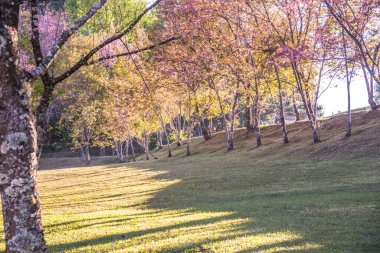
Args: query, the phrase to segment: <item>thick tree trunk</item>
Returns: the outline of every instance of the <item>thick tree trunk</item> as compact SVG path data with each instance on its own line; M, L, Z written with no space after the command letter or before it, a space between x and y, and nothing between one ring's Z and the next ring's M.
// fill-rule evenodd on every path
M31 111L30 98L32 88L30 83L26 81L25 73L22 72L18 62L17 47L18 35L17 31L19 10L19 2L5 0L0 3L0 100L0 182L6 246L6 252L43 252L46 248L42 225L40 201L36 179L36 171L38 166L37 153L37 134L35 126L35 119Z
M288 136L287 132L285 119L284 114L283 102L282 93L282 88L281 81L279 75L277 67L276 69L275 69L278 86L279 107L279 111L278 112L281 125L283 134L283 140L285 144L289 143Z

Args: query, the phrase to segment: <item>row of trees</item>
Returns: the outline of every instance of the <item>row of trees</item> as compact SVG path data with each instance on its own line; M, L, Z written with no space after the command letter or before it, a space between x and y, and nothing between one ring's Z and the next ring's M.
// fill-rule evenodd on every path
M318 100L335 79L346 79L348 100L347 127L346 136L351 136L350 97L351 80L357 75L362 76L366 85L369 106L376 110L375 90L378 86L379 38L376 22L379 17L379 7L376 2L346 1L343 6L341 2L327 1L231 1L170 1L162 2L157 12L158 22L154 24L152 30L138 30L138 41L149 41L149 35L177 38L168 45L151 52L110 62L103 66L108 73L104 97L112 98L113 102L108 99L99 108L101 121L94 121L88 126L82 122L80 132L73 120L69 121L74 140L83 139L78 147L84 147L90 143L118 147L119 143L134 139L146 150L149 136L156 135L160 147L164 136L168 141L172 135L179 146L182 136L187 139L188 155L191 135L195 127L200 128L205 141L211 139L210 121L220 117L225 134L227 150L233 150L233 137L236 124L241 125L243 118L248 131L256 133L257 147L261 145L260 125L264 116L273 115L281 126L284 143L288 143L286 108L292 107L293 120L300 120L303 113L309 122L313 141L319 143L318 124ZM124 42L112 43L112 49L104 53L104 58L134 46ZM86 132L88 127L98 134L90 141ZM84 104L79 100L76 108ZM170 145L167 153L171 157ZM93 102L92 95L88 99ZM69 109L68 115L73 115ZM83 120L83 115L77 119Z
M1 146L0 165L2 196L7 252L40 252L45 249L38 192L35 177L41 147L52 132L60 131L69 137L75 148L81 149L87 163L91 161L89 154L90 145L114 147L120 161L137 143L149 158L149 145L150 136L156 136L159 148L165 144L171 157L171 140L180 145L186 139L187 155L190 155L190 141L196 126L206 141L211 139L212 126L218 118L225 133L227 151L233 150L234 132L238 123L256 135L256 146L262 145L260 127L264 117L273 116L281 126L284 144L289 142L286 113L289 109L295 121L304 116L310 123L311 136L314 142L320 142L318 130L318 99L335 79L346 79L348 97L347 136L351 135L350 100L351 79L356 75L362 76L367 89L369 106L374 110L378 107L375 101L375 92L379 85L379 31L376 26L380 16L379 1L365 0L264 0L158 0L146 8L145 2L130 0L101 0L93 6L93 1L85 1L79 5L75 0L66 1L66 5L50 5L38 0L25 1L5 0L0 3L0 72L1 86L0 117L0 142Z

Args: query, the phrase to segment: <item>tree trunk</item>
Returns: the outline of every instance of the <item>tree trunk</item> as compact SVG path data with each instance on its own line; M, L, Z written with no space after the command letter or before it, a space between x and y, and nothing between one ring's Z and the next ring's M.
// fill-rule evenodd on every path
M232 150L230 144L231 144L230 139L230 135L227 123L226 115L225 115L222 104L221 99L219 95L218 89L215 87L214 89L216 94L219 105L221 112L223 120L223 126L225 130L226 141L226 145L227 151L228 151Z
M246 101L246 119L247 123L246 127L248 132L253 132L254 130L253 116L252 111L252 107L250 101L250 96L247 96Z
M256 137L256 141L257 147L263 146L262 145L260 127L260 107L259 103L260 101L260 97L257 80L255 80L255 91L256 95L254 100L253 111L253 120L254 118L253 126L255 131Z
M283 103L282 92L281 80L280 79L277 67L275 67L276 76L278 85L278 89L279 105L279 110L278 112L281 125L283 134L283 140L285 144L289 143L285 120L284 113Z
M162 149L163 148L162 139L162 135L159 131L157 134L157 147L158 149Z
M182 126L182 109L181 105L183 104L179 103L179 110L180 110L179 114L177 118L176 131L177 143L177 147L180 147L182 144L181 134Z
M146 158L146 160L149 160L149 155L148 140L148 135L145 135L144 138L143 142L144 146L143 146Z
M105 147L100 147L99 154L99 156L105 156Z
M190 142L191 130L191 126L190 124L192 123L188 122L189 125L187 127L187 136L186 151L186 156L190 156L191 155L190 150Z
M199 120L199 124L205 141L211 140L212 138L210 129L207 127L205 123L203 118L202 117L200 111L199 106L196 102L195 107L195 109L197 116Z
M292 99L293 111L295 115L296 121L300 121L300 115L299 110L298 110L296 101L294 91L292 88Z
M31 110L30 98L32 87L30 82L25 81L26 77L19 65L17 50L18 42L18 35L17 31L19 10L19 3L5 0L0 3L1 14L0 27L0 182L6 246L6 252L44 252L46 247L42 225L40 201L36 179L36 173L38 165L37 154L37 135L34 116Z
M128 162L129 148L129 142L127 141L125 141L125 161Z
M310 125L312 129L312 135L314 143L316 143L320 142L320 140L317 129L317 123L316 112L314 112L311 106L311 102L307 92L308 87L305 87L306 91L304 89L303 81L301 80L301 76L298 70L296 62L292 62L292 68L297 84L298 90L301 96L302 101L305 108L308 119L309 119Z
M259 120L257 120L257 122L255 126L255 130L256 138L257 147L263 146L262 145L261 136L260 129Z
M213 125L212 116L209 120L209 126L208 127L210 131L210 135L214 132Z
M86 161L86 156L84 148L81 146L80 145L79 149L81 153L82 162L85 163Z
M123 163L124 161L123 150L123 146L121 141L116 141L114 142L115 144L115 149L119 163Z
M349 75L348 63L347 52L346 42L345 37L345 33L344 29L342 29L343 47L344 54L345 60L345 69L346 75L347 95L347 112L346 123L347 127L345 136L347 137L351 136L352 132L351 125L351 104L350 87L351 79Z
M132 159L133 162L136 162L136 158L134 148L132 138L129 142L131 147L131 151Z
M368 102L372 110L376 110L378 107L378 106L374 100L373 93L373 87L370 82L368 78L367 72L365 67L364 66L362 61L360 61L364 77L366 85L368 97Z
M181 133L181 132L177 127L176 132L176 137L177 141L176 143L177 147L178 147L182 146Z
M199 122L202 133L203 136L205 141L211 140L212 138L210 131L206 126L206 124L205 124L203 119L202 118Z
M84 150L85 154L85 162L86 166L89 166L91 161L90 150L90 145L88 144L87 143Z

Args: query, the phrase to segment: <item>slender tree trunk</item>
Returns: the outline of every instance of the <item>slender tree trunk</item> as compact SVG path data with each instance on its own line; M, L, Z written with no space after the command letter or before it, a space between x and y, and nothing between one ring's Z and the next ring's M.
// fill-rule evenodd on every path
M234 136L235 120L236 112L236 108L238 101L238 94L237 89L234 96L234 102L232 106L231 113L231 122L229 138L229 150L233 150L234 148L233 144Z
M368 98L368 102L372 110L376 110L378 107L378 106L374 100L373 93L374 95L373 89L368 78L367 72L365 66L363 64L362 59L360 62L362 69L366 85Z
M186 150L186 156L190 156L191 155L190 150L190 142L191 138L190 140L191 134L191 124L190 119L187 126L187 135Z
M190 156L190 140L192 128L191 111L191 99L190 92L188 92L188 118L186 126L187 128L187 135L186 152L186 156ZM202 119L201 121L203 122Z
M147 136L149 135L144 135L143 146L146 158L146 160L149 160L149 155L148 140L147 141L148 137Z
M136 162L136 158L134 148L132 139L130 140L129 141L131 148L131 153L132 157L131 157L133 162Z
M351 136L352 132L351 123L351 103L350 88L350 84L351 83L347 82L347 93L348 105L346 122L347 124L346 135L347 137Z
M345 60L345 69L346 75L347 95L347 109L346 126L347 124L346 135L344 136L348 137L351 136L352 132L351 125L351 105L350 86L351 78L350 78L348 66L347 49L347 47L345 37L345 33L344 29L342 29L343 47L344 54Z
M125 141L125 161L128 162L129 162L128 158L129 154L129 142L127 141Z
M164 123L163 122L162 118L160 118L162 127L164 131L166 137L168 150L168 156L169 158L172 157L172 153L171 148L170 141L169 137L168 132Z
M209 127L208 127L210 131L210 136L214 131L213 123L213 119L212 116L209 120Z
M205 141L212 139L211 133L209 129L206 125L203 118L202 117L200 111L199 106L196 102L195 109L196 113L198 118L199 118L199 123L202 133L203 136Z
M283 134L283 140L285 144L289 143L285 120L284 113L283 103L282 92L281 80L280 79L277 67L275 67L275 71L278 85L278 90L279 104L279 108L278 112L281 125Z
M190 150L190 133L189 132L191 131L188 131L187 143L186 150L186 156L190 156L191 155Z
M257 147L263 146L262 145L260 127L260 103L259 105L260 99L260 95L259 91L258 82L256 78L255 80L255 91L256 95L254 100L253 111L253 119L254 121L253 126L255 131L256 137L256 141Z
M178 116L177 118L176 131L177 143L177 147L183 146L182 145L181 135L182 125L182 109L181 105L182 105L180 102L179 107L180 111Z
M86 144L84 149L85 155L85 162L86 166L89 166L91 161L90 150L90 145L88 144Z
M248 132L253 132L254 130L254 125L253 121L252 108L250 100L250 96L248 95L246 99L246 119L247 123L246 127Z
M36 173L38 165L37 154L37 135L34 116L31 109L30 99L32 88L31 83L26 81L26 77L19 65L17 49L18 43L18 34L17 29L18 25L19 5L18 1L3 0L0 4L0 99L0 183L6 248L6 252L44 252L46 247L42 225L40 201L36 179Z
M296 121L300 121L300 115L299 110L298 110L296 101L294 91L292 88L292 99L293 111L295 115Z
M162 133L158 132L157 135L157 147L158 149L162 149L163 148L162 139Z
M230 135L227 122L226 116L224 112L220 96L219 95L218 89L215 87L214 89L216 94L219 105L221 112L223 120L223 126L225 130L226 139L226 143L227 151L231 151L232 150L230 144Z
M206 125L203 119L202 118L199 122L202 133L203 136L205 141L211 140L212 138L210 131L206 126Z
M123 150L122 143L121 141L115 141L115 149L117 156L119 162L122 163L124 162Z
M308 119L309 119L310 125L312 129L312 136L314 143L316 143L320 142L320 138L318 134L317 127L318 129L317 123L316 112L314 112L311 106L311 101L306 97L309 97L307 91L308 87L304 87L306 88L304 89L303 81L301 80L301 76L297 68L297 64L294 62L292 62L292 67L293 71L297 84L299 93L300 93L302 101L304 105Z
M261 135L260 128L260 113L259 111L254 115L256 115L255 122L254 121L254 126L256 137L256 141L257 147L263 146L262 145Z

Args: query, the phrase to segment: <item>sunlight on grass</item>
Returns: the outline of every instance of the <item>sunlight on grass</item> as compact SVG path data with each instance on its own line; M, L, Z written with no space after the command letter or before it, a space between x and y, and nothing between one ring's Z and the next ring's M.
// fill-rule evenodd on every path
M265 233L250 226L255 223L252 218L240 218L233 212L204 212L191 209L168 209L150 208L147 204L157 192L172 185L182 183L179 179L168 180L160 177L168 172L148 169L141 169L122 166L98 166L89 168L78 168L40 171L39 176L43 207L43 214L46 237L49 247L49 252L144 252L185 251L189 249L193 252L202 251L229 252L240 251L263 246L282 243L299 239L303 236L288 231L272 233ZM181 192L176 197L181 200ZM164 198L159 202L165 202Z
M109 165L78 168L43 170L38 172L43 208L43 221L50 252L256 252L342 252L353 249L357 252L376 252L378 227L374 221L378 218L377 208L379 201L378 185L379 171L375 161L358 170L358 165L364 162L360 160L347 162L335 161L304 163L287 163L279 161L256 160L254 167L246 155L230 156L226 161L216 157L194 157L183 160L179 159L139 162L128 165ZM3 240L0 249L5 250Z

